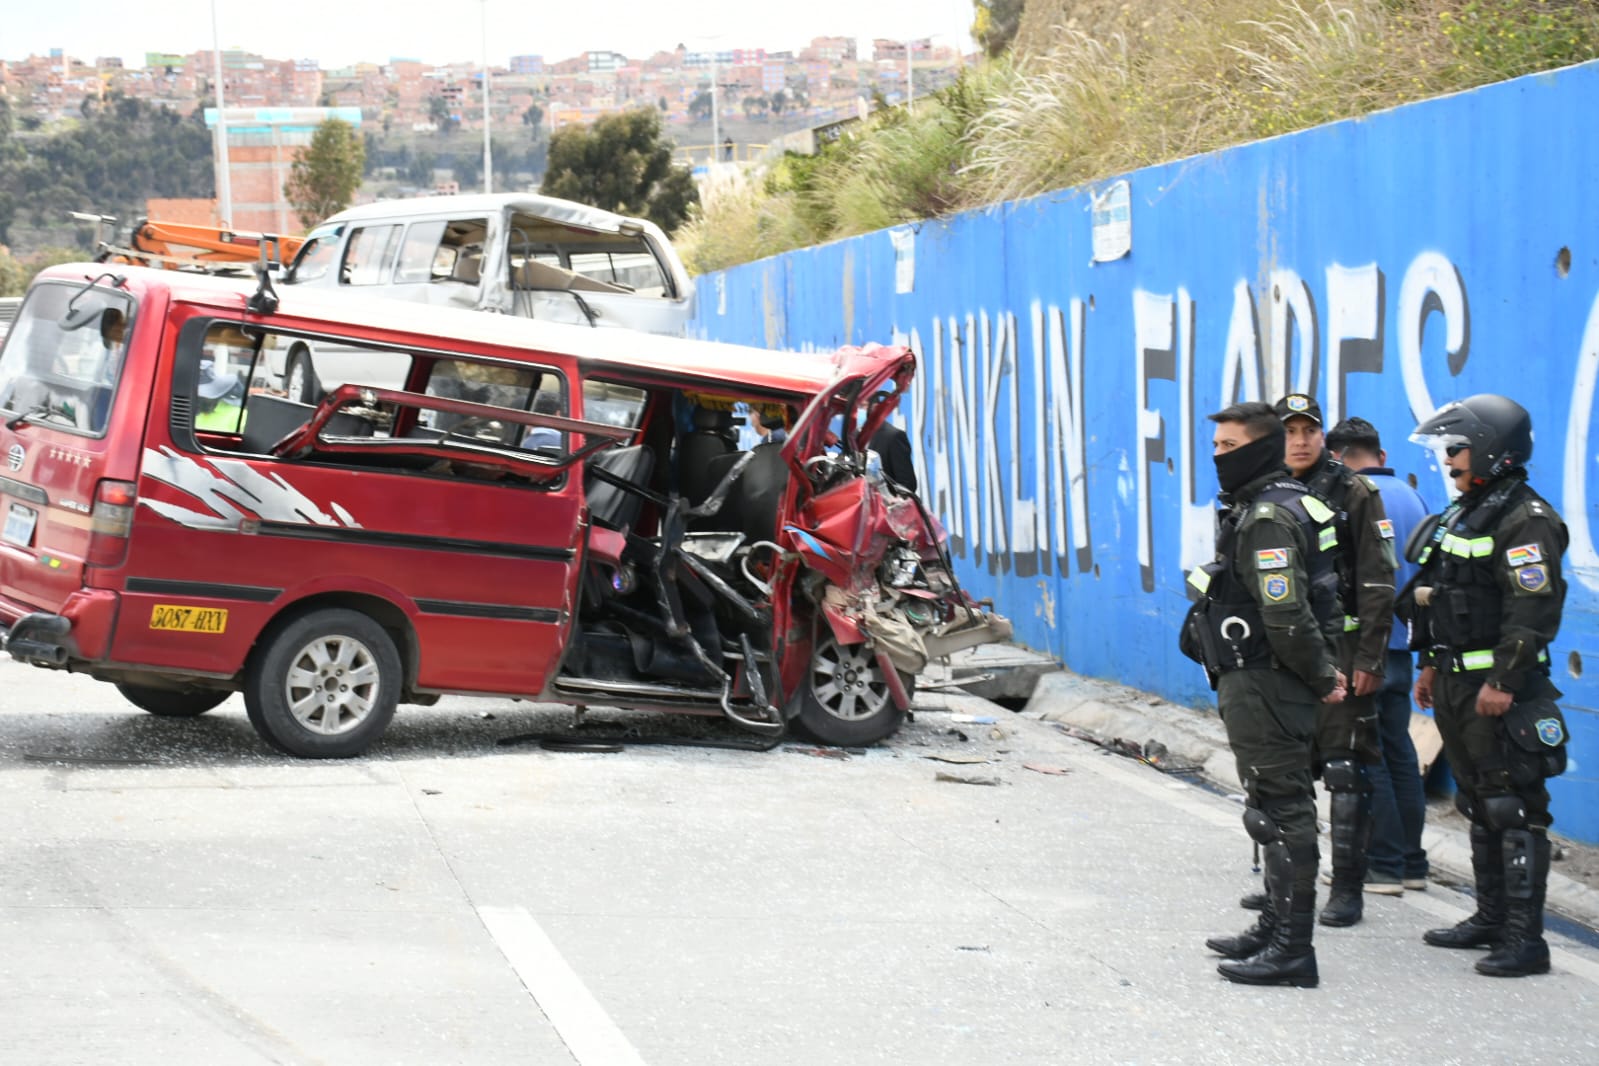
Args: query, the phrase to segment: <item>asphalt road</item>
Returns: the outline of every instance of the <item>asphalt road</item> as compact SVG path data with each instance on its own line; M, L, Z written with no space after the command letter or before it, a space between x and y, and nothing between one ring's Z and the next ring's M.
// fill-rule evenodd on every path
M364 760L309 764L266 753L236 699L198 720L160 720L131 708L111 687L2 662L0 677L0 1063L235 1064L688 1064L901 1063L1566 1063L1599 1061L1599 949L1558 935L1553 975L1501 982L1472 974L1473 955L1424 947L1421 931L1465 916L1470 901L1443 887L1370 901L1362 926L1318 934L1321 989L1245 989L1220 980L1202 939L1248 923L1233 901L1251 882L1235 803L981 702L932 696L890 745L846 758L822 757L792 744L765 753L652 746L599 755L497 745L503 736L569 725L569 712L506 702L448 701L433 709L403 708L383 746ZM998 726L954 723L950 711L998 716ZM646 729L692 732L684 721L642 717Z

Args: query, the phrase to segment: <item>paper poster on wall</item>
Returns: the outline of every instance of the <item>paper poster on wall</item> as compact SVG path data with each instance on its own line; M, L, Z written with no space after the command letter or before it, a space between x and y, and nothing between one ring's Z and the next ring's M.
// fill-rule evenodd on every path
M1094 262L1107 262L1129 255L1131 248L1130 188L1128 181L1124 179L1113 183L1102 193L1093 197L1092 210L1092 257Z
M908 227L891 230L890 234L895 254L895 293L900 294L912 293L914 289L915 265L915 231Z

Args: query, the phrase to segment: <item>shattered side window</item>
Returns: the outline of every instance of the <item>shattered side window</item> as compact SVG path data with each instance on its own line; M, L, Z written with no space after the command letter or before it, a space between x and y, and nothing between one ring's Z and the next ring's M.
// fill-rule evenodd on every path
M357 286L382 284L385 280L386 269L392 260L400 228L396 223L359 228L352 232L347 247L340 280L342 284Z
M591 379L583 383L584 404L584 416L586 420L629 429L637 429L642 423L649 395L641 389L628 385Z

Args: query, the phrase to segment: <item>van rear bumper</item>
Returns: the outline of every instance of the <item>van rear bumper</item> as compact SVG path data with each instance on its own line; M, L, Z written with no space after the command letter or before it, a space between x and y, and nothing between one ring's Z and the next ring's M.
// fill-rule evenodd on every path
M65 667L74 662L92 662L107 657L120 598L115 591L91 589L77 592L68 597L59 613L32 611L25 605L0 597L0 648L19 661L52 668Z

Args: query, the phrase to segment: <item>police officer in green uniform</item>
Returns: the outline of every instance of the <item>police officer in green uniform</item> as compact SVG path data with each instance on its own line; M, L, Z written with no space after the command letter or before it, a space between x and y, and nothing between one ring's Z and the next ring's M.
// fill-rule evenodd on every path
M1343 699L1344 683L1323 630L1335 607L1334 577L1327 561L1315 548L1316 524L1304 508L1305 490L1283 466L1283 426L1267 404L1250 401L1215 413L1214 451L1222 502L1228 506L1220 521L1216 559L1189 576L1199 595L1183 624L1179 647L1207 668L1246 794L1245 828L1263 850L1268 900L1255 927L1238 936L1207 939L1207 946L1228 959L1217 967L1224 977L1238 983L1315 987L1318 977L1312 939L1318 855L1309 757L1318 703Z
M1401 601L1423 664L1413 691L1418 706L1432 708L1458 788L1455 803L1469 819L1477 911L1453 927L1430 930L1423 939L1432 946L1493 949L1475 964L1478 973L1511 978L1549 971L1550 963L1542 917L1550 859L1547 829L1552 821L1544 780L1565 770L1566 723L1554 700L1562 694L1550 681L1548 646L1558 631L1566 589L1560 562L1569 537L1560 515L1527 484L1525 466L1533 451L1532 423L1525 409L1505 397L1483 393L1446 406L1417 427L1412 440L1445 451L1449 473L1461 495L1440 515L1417 528L1405 553L1421 567Z
M1308 488L1305 506L1317 523L1317 547L1331 557L1337 580L1339 608L1328 627L1340 670L1350 679L1350 696L1340 703L1320 706L1313 758L1329 796L1332 887L1319 921L1330 926L1349 926L1361 920L1372 819L1372 787L1366 767L1382 760L1378 735L1376 697L1382 689L1393 611L1397 562L1392 529L1375 483L1341 464L1326 448L1321 409L1312 396L1293 392L1274 405L1286 431L1286 462L1292 474Z

